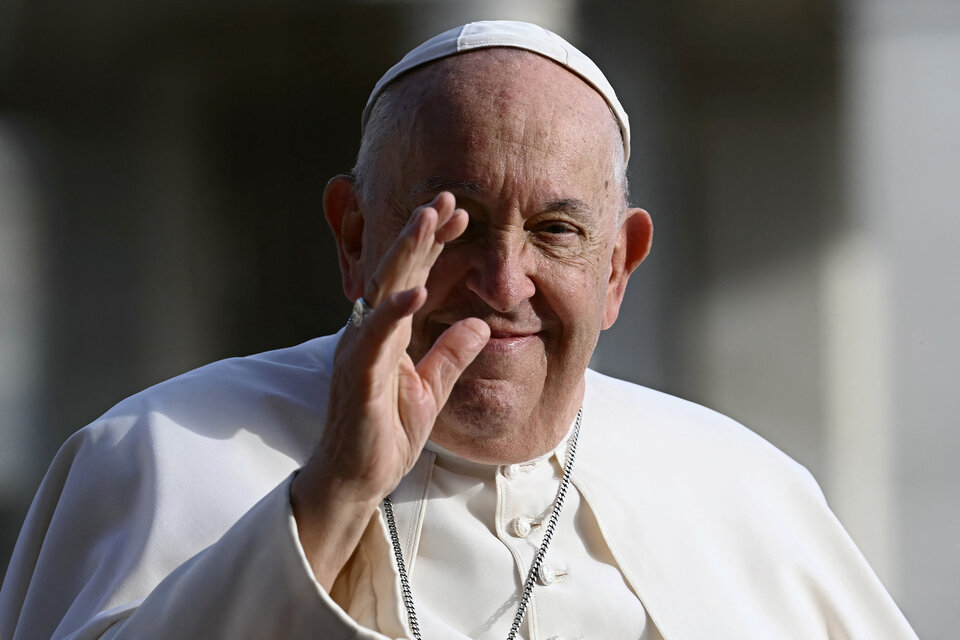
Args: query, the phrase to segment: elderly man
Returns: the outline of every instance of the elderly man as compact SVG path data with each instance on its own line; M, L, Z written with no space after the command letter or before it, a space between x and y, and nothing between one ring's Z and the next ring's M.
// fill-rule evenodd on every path
M2 592L1 638L562 638L911 638L913 632L825 505L816 485L804 470L742 427L710 411L586 370L600 331L614 324L629 275L649 251L652 228L647 212L625 206L628 120L600 69L559 37L531 24L496 22L469 25L441 34L412 52L381 80L370 99L355 175L329 181L324 208L338 245L345 293L356 304L345 331L282 351L217 363L159 385L122 403L67 442L46 477L25 525Z

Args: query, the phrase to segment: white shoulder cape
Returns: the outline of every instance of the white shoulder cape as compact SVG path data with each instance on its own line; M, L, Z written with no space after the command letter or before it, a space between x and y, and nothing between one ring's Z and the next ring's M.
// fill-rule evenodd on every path
M395 570L378 556L390 553L382 526L376 518L366 534L362 552L371 556L352 580L369 582L365 589L375 595L367 611L349 615L314 581L299 544L288 498L289 476L306 461L323 428L336 335L288 349L214 363L134 395L70 438L55 458L30 509L0 592L0 639L193 638L381 639L406 635ZM825 503L810 474L743 426L697 405L589 371L574 483L596 513L604 539L665 640L815 638L916 638L903 617ZM359 618L386 634L358 625Z

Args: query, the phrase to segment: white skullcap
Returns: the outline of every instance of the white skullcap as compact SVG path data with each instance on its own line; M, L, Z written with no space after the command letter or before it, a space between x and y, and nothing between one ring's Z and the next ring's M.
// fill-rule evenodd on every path
M606 77L593 61L561 37L542 27L529 23L514 21L481 21L460 26L436 35L409 52L380 78L368 99L362 115L361 130L365 128L373 105L386 87L404 73L429 62L453 55L483 48L503 47L527 50L551 59L579 76L594 88L607 102L615 114L623 139L625 161L630 157L630 133L628 117Z

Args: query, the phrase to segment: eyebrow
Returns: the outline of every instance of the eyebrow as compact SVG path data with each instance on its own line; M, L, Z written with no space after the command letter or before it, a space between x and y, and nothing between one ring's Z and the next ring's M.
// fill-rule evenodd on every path
M575 198L558 198L547 202L543 208L543 212L561 212L576 215L586 216L590 214L592 210L588 203Z

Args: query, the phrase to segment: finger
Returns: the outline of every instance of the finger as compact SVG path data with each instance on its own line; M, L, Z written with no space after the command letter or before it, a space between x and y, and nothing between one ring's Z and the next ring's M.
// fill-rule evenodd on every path
M489 325L476 318L467 318L456 323L445 330L416 366L417 371L424 383L430 388L438 409L444 405L455 383L462 373L476 357L488 342L490 335Z
M401 320L414 314L426 301L426 290L422 286L388 295L364 318L362 326L358 328L348 325L346 333L354 335L344 337L352 342L351 359L357 365L367 364L360 370L369 370L388 358L393 365L398 356L406 351L407 340L395 345L391 339L400 326Z
M455 207L455 198L447 192L443 192L434 200L432 208L437 211L437 220L436 227L433 233L433 241L425 255L420 256L420 264L416 271L412 272L406 284L412 286L416 283L425 283L430 271L443 250L445 244L463 234L469 223L469 216L465 209Z
M431 270L443 250L446 243L459 237L466 229L469 223L469 216L465 210L461 209L456 209L451 216L443 226L438 228L434 234L436 240L425 262ZM425 275L429 276L429 269Z
M439 225L435 233L436 241L442 244L450 241L460 236L466 229L469 223L469 215L464 209L458 208L453 211L449 218L441 225Z
M437 209L428 205L415 210L406 226L395 240L381 260L371 279L365 284L364 297L373 306L378 305L381 298L398 291L408 290L425 282L425 276L436 257L432 255L438 219Z
M437 212L438 216L438 227L443 226L456 210L456 200L452 193L446 191L442 191L429 203L425 206L434 208Z

